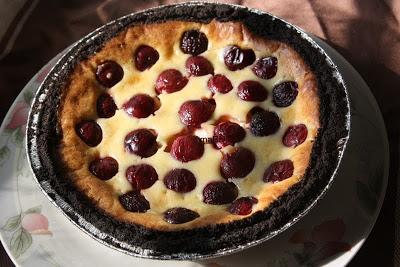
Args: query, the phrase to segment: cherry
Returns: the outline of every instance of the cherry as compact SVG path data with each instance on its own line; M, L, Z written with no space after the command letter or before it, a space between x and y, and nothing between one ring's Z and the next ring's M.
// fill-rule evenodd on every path
M284 134L283 137L282 141L285 146L290 147L295 147L301 144L306 140L308 132L307 127L303 124L298 124L300 125L295 125L288 127L288 128Z
M137 155L143 158L149 157L155 154L158 150L158 146L156 141L157 137L153 132L147 129L138 129L131 132L126 136L124 144L126 151Z
M126 173L127 180L130 182L135 190L139 190L146 189L152 186L158 179L158 175L156 171L151 165L145 164L140 164L138 165L133 165L127 168Z
M94 121L83 121L76 126L76 130L77 134L81 139L84 142L89 146L94 147L98 145L102 140L102 130L100 126Z
M224 62L228 69L232 71L234 71L242 69L252 64L255 60L256 59L254 51L251 49L242 49L239 47L235 45L234 45L227 48L224 54Z
M215 127L214 131L214 135L213 140L217 148L222 148L229 145L234 145L234 144L243 140L246 134L245 130L239 125L239 124L228 121L220 123Z
M267 99L268 95L268 91L267 90L263 85L256 81L246 80L248 81L243 81L238 87L238 91L237 93L240 99L244 100L245 101L250 101L261 102Z
M281 181L290 177L293 175L294 167L293 163L292 161L287 159L288 160L284 160L275 162L268 167L265 172L263 177L263 181L266 182L271 182L273 183Z
M134 96L123 105L123 108L128 115L138 118L145 118L153 114L156 108L156 104L153 98L146 94L138 94Z
M97 112L99 117L102 118L109 118L115 115L115 113L117 109L117 107L113 99L109 94L105 93L101 95L100 95L98 99L97 100Z
M204 189L203 190L203 202L208 204L217 205L221 205L230 203L236 199L238 195L238 189L234 183L230 182L215 181L206 185Z
M175 69L168 69L162 72L161 72L156 81L155 89L158 94L165 93L169 94L172 93L182 90L186 85L188 83L188 79L181 74L181 72Z
M180 168L182 169L174 169L168 172L164 178L164 183L167 188L176 192L182 193L186 193L192 191L196 186L196 179L193 173L186 169Z
M232 84L229 79L225 76L221 74L217 74L213 76L208 80L208 86L209 90L213 93L219 92L220 93L225 94L231 91L233 88Z
M116 84L123 78L124 72L121 66L117 63L113 61L106 61L101 64L97 66L96 74L96 78L100 84L101 83L104 86L110 88L114 86Z
M207 100L203 99L201 100L193 100L184 102L181 106L178 113L180 118L181 122L187 126L195 127L199 127L201 123L205 122L210 119L216 107L216 103L213 99Z
M214 70L212 63L207 59L205 57L199 56L190 56L186 61L185 66L187 71L190 75L197 76L203 76L209 74L213 74Z
M250 129L252 133L256 136L267 136L276 133L280 127L280 120L277 114L273 112L267 111L261 109L255 112L251 115L250 124Z
M259 59L258 59L255 64L252 68L253 73L260 78L265 79L270 79L274 77L276 75L277 71L277 66L278 62L276 57L263 57Z
M150 205L146 198L138 192L134 191L130 191L130 192L124 194L120 196L119 195L119 200L122 206L127 210L133 212L139 212L143 213L150 209Z
M185 135L177 137L174 141L173 141L170 152L173 157L179 161L184 162L186 162L194 160L201 158L204 152L204 145L202 141L199 137L192 135Z
M169 209L165 212L164 213L164 220L172 224L181 224L186 223L192 221L200 216L198 213L189 209L184 208L180 207L176 207L178 208L173 208Z
M184 32L181 38L180 47L183 53L188 54L194 55L198 55L202 53L207 50L208 44L208 40L206 36L203 32L201 32L198 30L189 30Z
M286 81L274 86L272 93L273 93L273 103L278 107L287 107L291 105L295 100L298 94L298 85L296 82L292 81Z
M143 71L150 68L158 61L159 57L159 53L153 48L149 46L145 45L141 45L136 49L134 58L136 67L139 71Z
M256 198L252 197L242 197L235 200L228 209L230 213L238 215L247 215L251 213L253 204L259 203L258 202L258 200Z
M220 166L220 171L222 176L227 179L230 178L242 178L246 176L251 172L254 167L255 163L255 157L253 152L245 148L239 147L234 150L234 152L224 155L221 161Z
M119 165L117 161L114 158L110 157L104 157L106 158L97 159L91 162L89 166L89 171L94 175L99 178L103 180L107 180L110 179L115 176L118 172Z

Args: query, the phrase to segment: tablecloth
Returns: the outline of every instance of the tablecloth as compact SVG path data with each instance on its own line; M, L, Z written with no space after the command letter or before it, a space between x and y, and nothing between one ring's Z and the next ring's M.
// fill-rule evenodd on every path
M377 100L384 117L389 137L391 162L388 188L383 207L373 231L359 252L348 266L400 266L400 239L399 218L400 192L397 180L399 172L400 97L400 1L396 0L278 0L241 0L218 1L234 3L267 11L297 25L323 39L336 49L357 69L368 84ZM43 0L0 0L0 120L2 120L15 98L32 76L46 63L59 52L94 29L111 20L126 14L149 7L184 1L162 0L158 1L152 0L145 1L129 0L88 0L84 1L74 0L65 1ZM4 250L0 247L0 266L13 266Z

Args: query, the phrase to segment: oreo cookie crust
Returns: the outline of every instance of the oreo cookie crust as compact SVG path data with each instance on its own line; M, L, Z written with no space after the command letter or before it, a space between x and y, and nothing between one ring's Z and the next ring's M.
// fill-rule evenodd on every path
M221 250L228 250L243 244L247 244L272 235L287 223L294 220L313 203L330 182L340 159L340 152L348 134L347 121L348 105L345 90L334 75L336 71L326 60L325 56L298 33L279 20L271 20L270 16L253 13L245 9L223 5L205 4L207 5L169 6L125 17L84 39L92 41L88 45L82 41L64 57L65 62L54 69L42 87L52 88L47 94L40 118L34 122L47 127L38 127L34 135L38 138L28 143L28 148L34 155L36 146L39 158L30 157L38 180L46 190L46 185L54 189L54 193L62 198L73 210L65 210L73 220L77 220L77 215L81 216L102 232L107 233L104 241L116 247L122 246L122 242L132 246L123 250L143 256L161 258L182 258L185 254L191 257L199 257ZM252 33L267 39L285 43L295 49L315 74L320 102L319 117L320 128L313 145L308 167L302 180L296 184L264 210L258 211L246 218L225 223L174 231L162 231L122 221L109 216L76 188L69 177L64 174L69 172L58 156L58 149L62 132L57 117L52 116L62 101L62 90L68 82L68 78L77 64L101 49L104 43L129 27L135 25L161 23L170 20L209 23L214 19L220 22L240 22ZM36 158L46 168L35 168ZM34 103L32 115L38 107L38 102ZM57 72L59 76L52 80L51 75ZM50 198L56 198L50 193Z

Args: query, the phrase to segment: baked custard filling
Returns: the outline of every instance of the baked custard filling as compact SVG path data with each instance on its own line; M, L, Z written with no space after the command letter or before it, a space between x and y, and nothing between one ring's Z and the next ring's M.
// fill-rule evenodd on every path
M59 110L60 124L63 134L59 154L75 185L82 191L101 209L116 219L160 230L178 230L240 220L266 208L302 178L308 166L313 144L319 129L319 99L316 78L299 54L287 44L254 35L239 22L211 22L207 24L178 21L133 26L106 42L101 50L76 66L65 89Z

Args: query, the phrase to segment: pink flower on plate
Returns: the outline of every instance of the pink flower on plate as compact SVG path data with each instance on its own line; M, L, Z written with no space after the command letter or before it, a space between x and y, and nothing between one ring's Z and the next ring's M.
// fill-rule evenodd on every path
M22 129L20 130L25 130L27 119L29 112L30 107L27 103L23 102L17 102L15 105L13 113L11 116L11 119L6 126L6 129L9 129L14 130L20 128Z
M300 265L315 265L339 253L345 252L351 249L351 245L343 240L346 229L344 221L340 218L330 220L326 220L315 226L311 230L311 232L301 229L294 233L289 240L290 243L303 245L302 251L293 253L292 254Z
M327 220L316 226L312 229L311 236L312 241L317 242L323 242L338 241L342 240L343 236L344 236L346 227L342 219L335 219L331 220Z
M48 220L43 214L37 213L31 213L24 215L24 216L21 223L22 228L31 234L44 235L52 235L52 232L48 230L49 224Z

